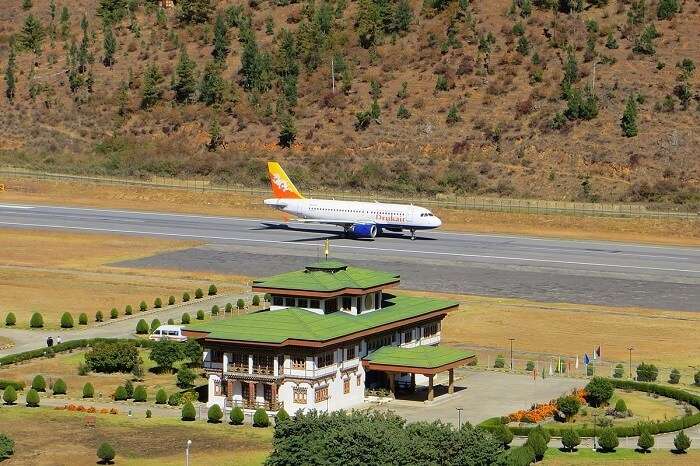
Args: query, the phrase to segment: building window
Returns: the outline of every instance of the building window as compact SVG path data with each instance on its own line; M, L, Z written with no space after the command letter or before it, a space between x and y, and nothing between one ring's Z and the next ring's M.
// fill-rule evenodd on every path
M321 355L317 357L317 367L320 368L327 367L333 364L334 363L333 352L329 352Z
M295 305L295 298L287 297L285 298L284 299L284 305L290 307L294 307Z
M245 370L247 373L248 367L248 355L238 352L233 352L231 355L231 359L229 362L229 367L236 371Z
M245 382L241 382L241 391L242 399L245 401L249 400L250 396L249 384Z
M367 345L368 351L373 351L383 346L391 345L393 337L393 334L386 334L377 338L370 340Z
M307 388L299 387L295 387L293 390L293 402L296 404L307 404Z
M282 306L283 304L283 298L279 296L273 296L272 300L272 304L276 306Z
M350 310L352 306L352 298L350 297L345 296L343 297L342 298L342 309L345 310Z
M307 308L308 306L308 299L306 298L298 298L298 302L297 306L301 308Z
M325 301L325 313L329 313L336 312L338 309L338 303L336 298L332 298Z
M212 349L214 350L210 350L210 358L211 362L216 363L222 363L223 361L223 351L219 350L216 350Z
M328 400L328 386L323 386L325 387L320 387L315 389L315 402L319 402Z
M344 380L344 394L346 394L350 393L350 380L349 378Z
M292 369L301 370L305 370L306 366L306 361L305 357L301 356L292 356Z
M369 294L365 296L364 301L365 305L365 309L371 309L373 304L372 301L372 294Z
M264 385L263 386L263 398L265 402L272 402L272 389L271 385L266 384Z
M356 349L355 345L353 345L346 348L346 360L351 360L356 358Z
M356 378L356 383L359 388L362 384L362 380L361 375L358 374Z
M317 299L311 299L309 303L309 308L321 309L320 308L320 301Z
M413 331L411 330L404 332L404 342L407 343L412 342L413 340Z
M435 322L425 326L423 329L423 337L430 337L438 333L438 326L437 322Z

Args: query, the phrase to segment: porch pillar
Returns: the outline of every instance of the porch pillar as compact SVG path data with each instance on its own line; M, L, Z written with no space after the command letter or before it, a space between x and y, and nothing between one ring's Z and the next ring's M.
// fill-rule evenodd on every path
M275 409L277 402L277 384L272 382L271 387L271 409Z
M231 381L230 379L227 383L227 398L231 400L233 399L233 390L234 392L233 385L234 387L232 379Z
M410 374L411 378L410 382L411 386L411 390L414 392L415 392L416 384L415 377L415 373L412 373Z
M255 406L256 394L256 383L252 382L248 382L248 401L250 406L253 407Z
M453 394L454 392L454 369L449 369L449 377L448 394Z
M434 388L433 383L434 375L429 375L428 377L429 381L428 390L428 401L433 401L434 397Z
M253 356L254 355L250 354L248 356L248 373L251 374L253 373Z
M390 396L391 398L395 398L395 374L391 372L390 372L388 373L387 373L389 384L389 388Z

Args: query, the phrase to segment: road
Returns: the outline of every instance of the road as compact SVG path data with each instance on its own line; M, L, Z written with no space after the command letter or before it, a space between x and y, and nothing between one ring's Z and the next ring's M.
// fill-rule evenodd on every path
M321 256L323 240L331 239L331 256L356 265L394 271L402 275L402 287L407 288L548 301L700 311L700 249L593 241L578 241L502 235L458 233L439 231L421 233L416 241L397 235L378 237L374 241L342 239L335 228L294 225L290 228L275 225L267 226L262 220L250 219L100 209L0 204L0 227L68 230L82 232L146 235L172 239L199 240L206 244L199 247L116 264L131 267L150 267L213 271L254 276L263 276L299 268Z

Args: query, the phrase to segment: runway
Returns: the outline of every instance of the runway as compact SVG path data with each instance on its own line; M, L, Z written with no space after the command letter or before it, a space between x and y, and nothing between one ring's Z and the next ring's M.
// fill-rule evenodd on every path
M265 220L100 209L0 204L0 227L68 230L84 232L155 236L172 239L201 240L204 246L116 264L133 267L150 267L216 271L258 277L298 268L321 257L323 240L331 239L331 256L355 265L378 268L401 273L404 288L530 299L554 302L566 302L700 311L700 249L593 241L578 241L499 235L456 233L437 231L421 233L414 242L401 235L378 237L374 241L339 238L339 228L302 225L293 225L289 228L264 225Z

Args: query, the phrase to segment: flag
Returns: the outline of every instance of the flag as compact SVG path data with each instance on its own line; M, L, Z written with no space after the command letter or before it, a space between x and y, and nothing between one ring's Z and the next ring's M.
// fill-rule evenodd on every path
M563 372L562 368L563 369L562 365L561 356L559 356L558 359L557 372L561 373Z
M593 352L592 351L592 356L593 360L596 360L597 358L597 353L595 348Z
M599 358L600 360L601 356L601 346L598 346L596 349L595 353L598 359Z
M575 368L578 369L579 367L579 358L577 354L576 357Z
M584 359L583 361L586 366L588 366L590 363L590 359L588 355L587 356L587 352L585 355L584 353Z

